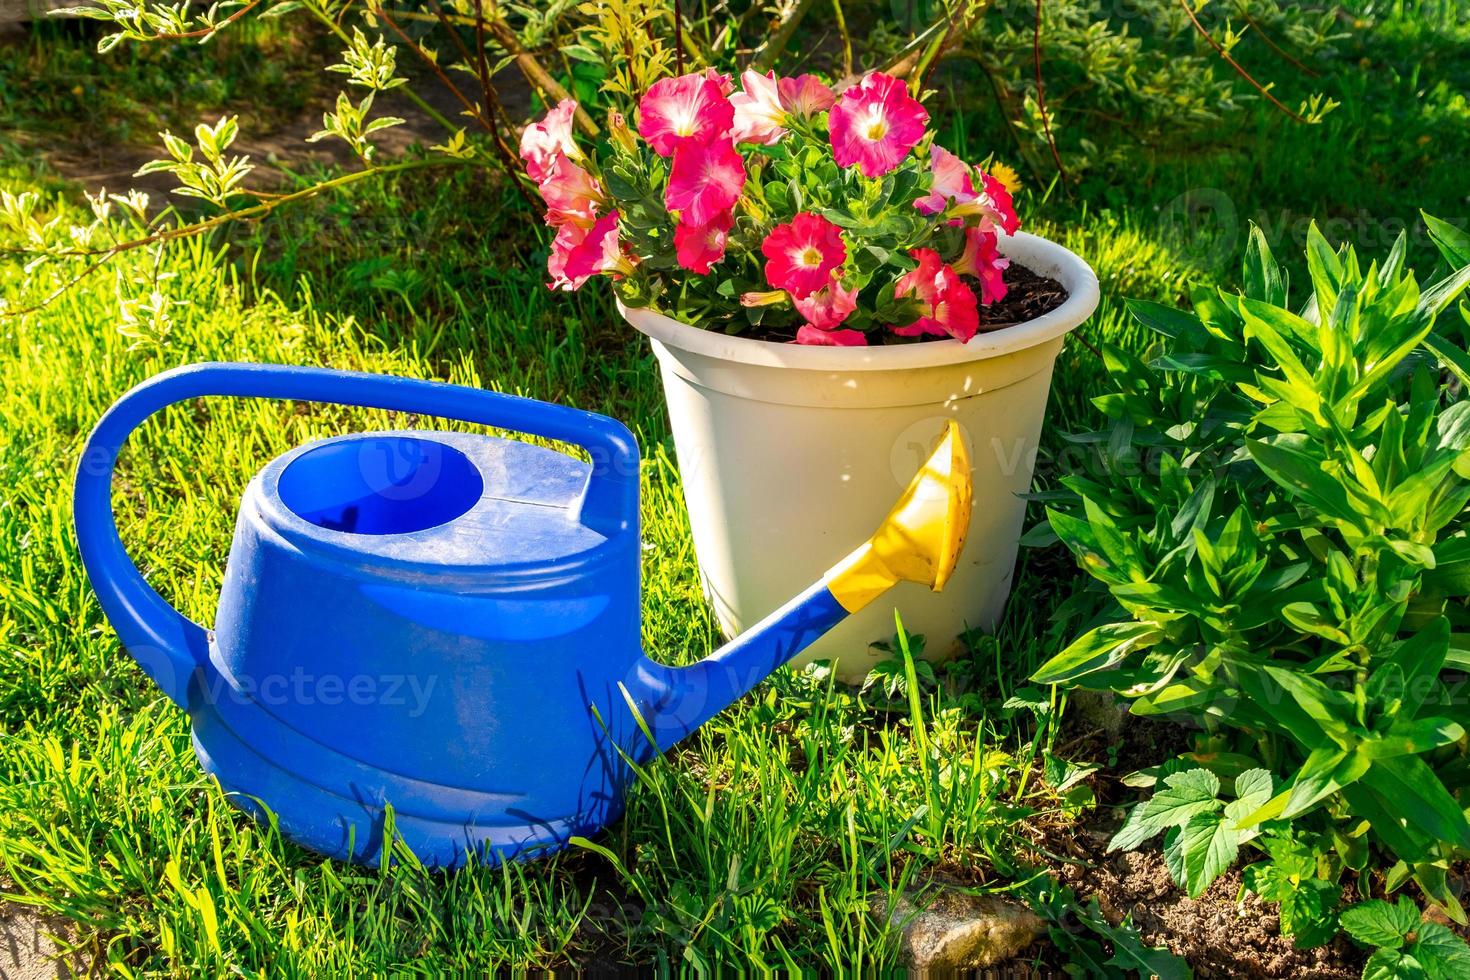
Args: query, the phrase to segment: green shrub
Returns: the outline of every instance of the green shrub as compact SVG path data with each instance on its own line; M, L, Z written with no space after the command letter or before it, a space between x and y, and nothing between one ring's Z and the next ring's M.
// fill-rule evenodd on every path
M982 75L955 91L993 98L998 112L1015 128L1021 152L1039 176L1052 170L1051 141L1070 175L1101 165L1108 170L1138 168L1141 146L1197 144L1219 133L1221 121L1252 100L1279 99L1278 111L1317 123L1335 104L1315 91L1322 81L1313 78L1335 55L1343 37L1336 6L1310 7L1267 0L1231 0L1227 3L1196 3L1192 13L1176 0L1049 0L1039 8L1035 0L994 0L952 57L970 57ZM1232 67L1211 42L1227 51L1241 70ZM1270 90L1263 97L1252 82Z
M1432 237L1452 270L1423 287L1403 266L1405 239L1365 270L1351 247L1334 252L1314 227L1306 248L1312 289L1296 313L1289 306L1287 283L1258 229L1252 230L1242 292L1195 290L1192 314L1136 301L1131 314L1160 337L1142 356L1104 347L1114 389L1093 400L1108 420L1104 429L1072 437L1098 465L1063 478L1048 508L1049 526L1107 594L1097 625L1037 671L1036 681L1113 690L1129 700L1133 714L1173 717L1202 728L1195 753L1143 778L1167 777L1154 798L1194 794L1177 809L1143 805L1123 831L1138 840L1167 828L1178 880L1196 893L1234 859L1236 845L1301 830L1331 841L1334 868L1364 869L1375 847L1396 857L1391 887L1411 876L1461 922L1464 916L1445 881L1449 863L1470 848L1466 815L1470 575L1470 398L1470 362L1461 343L1470 307L1455 304L1470 282L1470 235L1426 216ZM1219 802L1216 783L1217 776L1246 807Z

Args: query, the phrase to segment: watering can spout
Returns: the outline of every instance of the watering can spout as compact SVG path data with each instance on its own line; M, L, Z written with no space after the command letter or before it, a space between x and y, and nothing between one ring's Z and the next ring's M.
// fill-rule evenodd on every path
M957 424L948 420L933 451L873 535L806 590L701 663L674 669L642 657L633 683L646 693L641 717L658 751L665 751L744 694L842 620L877 599L900 581L914 582L940 592L954 571L969 525L973 500L970 461Z

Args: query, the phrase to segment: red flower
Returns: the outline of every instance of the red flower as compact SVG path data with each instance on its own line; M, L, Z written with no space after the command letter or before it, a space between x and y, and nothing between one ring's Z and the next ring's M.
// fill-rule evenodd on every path
M619 215L615 210L600 218L589 228L570 223L564 224L557 233L548 262L548 271L552 277L547 288L571 291L578 289L592 276L603 272L628 271L629 262L621 253L617 227Z
M593 225L598 205L603 201L603 193L596 180L585 170L571 161L564 153L558 152L538 188L548 207L546 218L547 225L558 226L569 223L587 227Z
M727 99L729 78L711 71L662 79L651 86L640 101L639 108L638 131L660 156L670 157L678 145L689 140L708 143L729 133L735 111Z
M987 173L981 173L983 190L991 202L996 213L1002 229L1007 235L1013 234L1019 229L1020 223L1014 205L1012 196L1001 181Z
M722 212L730 210L739 198L746 179L742 158L727 136L719 136L706 144L692 139L682 140L675 150L665 195L665 204L671 211L679 210L681 224L706 225Z
M924 135L928 114L919 102L910 96L904 83L883 73L873 73L843 93L829 112L829 130L835 160L839 166L858 165L864 175L872 179L892 171Z
M867 337L862 331L851 329L825 330L806 324L799 328L795 343L801 345L850 347L867 345Z
M818 215L804 212L795 216L791 222L776 226L762 243L761 250L767 259L765 270L767 280L773 287L787 291L794 299L803 299L825 286L846 260L847 251L838 226Z
M733 225L733 212L724 210L704 225L693 225L681 221L676 227L674 239L677 262L680 266L700 275L708 275L713 265L723 259L728 235Z
M843 289L839 276L834 275L828 285L803 298L793 299L793 306L805 319L808 325L824 330L831 330L843 322L856 309L858 290Z
M1004 298L1008 290L1002 274L1009 267L1010 261L998 252L997 234L980 228L971 228L966 231L966 245L960 257L953 263L952 268L959 274L972 276L979 280L981 288L980 301L982 305L988 305Z
M964 342L972 338L978 329L978 311L974 295L953 268L944 264L937 252L930 249L911 249L910 256L919 260L919 265L899 280L895 290L896 297L917 296L924 307L924 313L910 325L892 327L895 333L902 336L934 335L949 336Z

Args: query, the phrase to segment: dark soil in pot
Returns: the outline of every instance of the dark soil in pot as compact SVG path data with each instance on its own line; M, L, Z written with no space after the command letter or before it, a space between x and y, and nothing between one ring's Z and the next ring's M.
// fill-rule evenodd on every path
M1008 288L1005 297L997 302L979 307L979 331L983 333L1023 323L1040 317L1060 307L1070 297L1067 289L1058 281L1041 275L1014 261L1002 274ZM868 334L870 344L887 346L950 340L948 336L926 335L915 338L898 337L885 330ZM745 332L750 338L780 343L791 342L795 339L795 325L781 328L763 328L758 332Z
M1006 296L997 302L979 308L980 331L985 331L1036 319L1060 307L1069 296L1065 286L1053 279L1041 275L1013 261L1002 275L1008 287Z

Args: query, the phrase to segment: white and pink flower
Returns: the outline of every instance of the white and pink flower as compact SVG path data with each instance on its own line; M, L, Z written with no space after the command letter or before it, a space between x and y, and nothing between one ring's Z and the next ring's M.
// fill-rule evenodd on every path
M842 285L839 269L827 285L799 299L793 299L793 306L805 320L807 325L823 330L831 330L841 324L856 309L858 293L857 289L845 289Z
M660 157L672 157L677 146L689 141L707 144L729 134L735 111L726 95L729 91L729 78L711 70L658 80L651 86L640 101L638 115L638 131Z
M788 113L808 120L821 112L828 111L836 101L836 97L832 90L813 75L804 74L793 78L780 78L777 83L781 104Z
M573 121L578 105L575 100L567 99L561 101L540 121L529 126L523 131L519 146L519 155L524 162L529 176L539 184L548 178L558 155L563 155L574 161L581 158L582 153L573 136Z
M928 113L919 102L911 97L902 81L880 72L866 75L859 84L843 92L831 109L829 115L829 132L835 160L842 167L857 165L866 178L878 177L894 170L908 153L923 137L928 120Z
M739 198L746 179L743 159L727 137L717 135L707 143L692 139L682 140L675 149L665 192L665 205L671 211L680 211L680 222L692 225L706 225L720 213L730 210Z
M734 219L733 212L728 210L720 213L704 224L698 225L681 222L676 226L674 237L676 260L680 266L699 275L709 275L713 265L723 259L728 238Z
M915 207L924 214L931 215L942 213L953 204L966 204L977 201L980 197L972 180L971 168L958 157L937 144L930 146L931 183L929 194L915 201Z
M734 111L731 138L736 143L774 144L787 132L783 126L787 112L783 104L774 71L762 75L748 70L742 74L742 90L731 95L729 99Z
M765 267L767 281L775 288L785 290L795 299L803 299L827 285L833 274L846 261L847 251L839 228L826 218L813 213L803 212L795 216L792 221L775 227L762 243L761 250L767 261Z
M546 223L556 227L569 223L590 227L596 218L596 213L605 198L599 183L588 171L574 163L564 154L558 153L546 178L539 184L539 190L547 206Z

